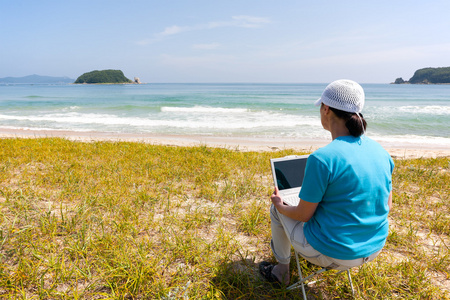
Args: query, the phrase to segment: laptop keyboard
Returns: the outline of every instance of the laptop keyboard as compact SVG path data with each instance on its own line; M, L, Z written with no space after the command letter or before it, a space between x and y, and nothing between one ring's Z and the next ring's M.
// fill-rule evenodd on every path
M283 202L284 202L289 205L292 206L297 206L299 202L299 197L294 195L292 196L287 196L283 197Z

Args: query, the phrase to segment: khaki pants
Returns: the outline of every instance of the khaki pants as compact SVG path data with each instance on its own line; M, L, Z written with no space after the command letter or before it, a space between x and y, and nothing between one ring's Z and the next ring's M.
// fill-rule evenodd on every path
M304 235L303 229L304 223L290 218L279 213L273 205L270 208L272 237L271 246L274 255L278 262L283 264L287 264L290 262L291 250L291 245L293 246L295 251L299 253L303 258L312 263L319 266L340 270L344 270L361 265L374 259L381 251L381 250L373 254L368 257L351 260L343 260L332 258L322 254L316 250L309 244Z

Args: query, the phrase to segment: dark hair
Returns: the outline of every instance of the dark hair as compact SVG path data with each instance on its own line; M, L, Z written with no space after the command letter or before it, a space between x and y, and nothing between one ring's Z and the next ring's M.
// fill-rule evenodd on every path
M346 121L345 125L349 131L352 136L357 137L361 136L365 131L367 127L367 123L361 113L359 113L359 117L356 113L347 112L330 107L330 108L338 118L344 119Z

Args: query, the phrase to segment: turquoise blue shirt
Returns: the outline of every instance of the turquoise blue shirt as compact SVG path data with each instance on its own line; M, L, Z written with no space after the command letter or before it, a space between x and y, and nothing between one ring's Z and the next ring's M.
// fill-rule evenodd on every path
M392 174L394 167L393 161L389 154L376 142L365 136L356 138L352 136L344 136L336 139L326 146L317 150L308 157L303 185L299 196L302 200L319 204L312 218L304 226L305 237L312 247L323 254L337 259L350 260L369 256L383 248L388 234L388 199L392 186Z

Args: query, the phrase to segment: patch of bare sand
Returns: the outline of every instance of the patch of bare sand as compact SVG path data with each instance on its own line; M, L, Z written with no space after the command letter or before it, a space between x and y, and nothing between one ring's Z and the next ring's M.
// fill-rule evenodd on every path
M299 139L285 138L281 139L269 138L264 138L213 136L175 135L139 134L96 132L82 132L68 131L46 130L27 130L0 128L0 138L31 138L54 137L60 137L83 142L108 141L121 142L140 142L158 145L185 146L198 146L219 147L239 151L275 151L289 149L293 149L300 152L311 152L329 143L331 139L317 139L305 138ZM450 157L450 145L439 145L441 146L413 143L402 143L384 142L380 141L380 143L394 158L401 159L424 158Z
M444 234L436 234L423 229L414 233L417 240L415 243L426 256L433 257L440 257L445 258L447 249L450 244L449 236ZM443 273L434 271L432 268L427 268L428 279L435 285L446 291L450 292L450 278ZM397 264L407 260L413 259L408 253L408 249L403 247L398 247L396 251L392 250L385 250L382 252L388 252L388 255L384 255L386 260L390 261L395 264ZM400 233L403 235L407 235L409 229L401 226L390 220L390 229ZM426 261L421 263L426 264Z

